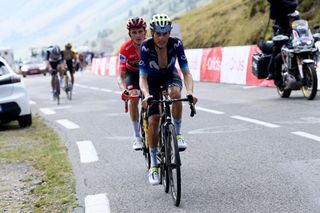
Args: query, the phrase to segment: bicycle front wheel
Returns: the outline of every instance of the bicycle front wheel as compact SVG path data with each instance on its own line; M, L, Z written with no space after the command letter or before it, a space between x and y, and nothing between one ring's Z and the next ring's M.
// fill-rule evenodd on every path
M60 84L58 76L56 76L55 83L56 88L55 89L57 104L59 105L60 103ZM55 74L58 75L58 74L59 73Z
M177 141L176 135L175 128L173 124L169 124L167 127L166 142L166 159L168 167L169 182L170 186L171 193L175 206L179 206L181 197L181 172L180 168L181 164L179 151Z

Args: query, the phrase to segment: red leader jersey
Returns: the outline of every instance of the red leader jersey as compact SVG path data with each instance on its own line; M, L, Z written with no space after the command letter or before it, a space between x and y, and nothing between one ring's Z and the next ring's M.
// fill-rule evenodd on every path
M121 72L125 72L127 69L133 72L139 72L139 64L140 58L138 52L135 47L132 40L130 39L129 39L123 43L120 49L119 58L120 56L120 70Z

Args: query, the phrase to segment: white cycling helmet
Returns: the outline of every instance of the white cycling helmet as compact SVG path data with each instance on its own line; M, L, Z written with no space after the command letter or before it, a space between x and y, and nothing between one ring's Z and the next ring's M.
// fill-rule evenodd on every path
M150 21L150 30L154 32L161 33L170 32L172 29L172 23L170 18L165 14L155 14Z

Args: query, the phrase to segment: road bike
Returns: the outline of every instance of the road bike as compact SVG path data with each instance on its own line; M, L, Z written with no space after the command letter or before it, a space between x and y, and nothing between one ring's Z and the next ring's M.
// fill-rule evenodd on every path
M59 75L56 69L52 69L51 71L53 78L54 85L53 96L54 100L56 100L58 105L60 104L60 80Z
M179 206L181 198L181 163L177 140L176 135L175 127L172 122L171 105L175 102L189 102L191 112L190 115L192 118L196 113L196 111L193 102L193 98L190 94L187 98L175 99L170 99L166 91L163 91L160 100L148 100L148 105L155 104L160 104L161 114L161 119L158 145L159 151L157 155L157 159L159 163L160 184L162 184L166 193L170 191L172 196L173 200L175 206ZM148 157L150 158L150 154Z
M67 69L64 75L64 88L63 86L65 93L66 91L67 98L68 100L72 100L72 92L73 86L71 82L71 79L70 72L68 72Z
M147 129L148 125L147 114L147 110L142 107L141 107L140 111L140 115L139 122L141 138L143 146L142 151L145 160L145 164L148 170L150 169L150 165L151 161L150 160L150 156L149 147L147 141ZM127 114L128 110L129 100L134 99L140 99L142 102L143 98L143 95L130 95L126 101L125 102L125 111Z

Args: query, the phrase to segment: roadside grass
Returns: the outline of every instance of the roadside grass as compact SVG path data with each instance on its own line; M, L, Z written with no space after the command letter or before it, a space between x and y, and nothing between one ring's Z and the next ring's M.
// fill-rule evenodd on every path
M14 125L14 122L4 125L0 129L0 163L8 165L26 162L32 165L36 170L40 171L42 180L37 186L30 190L29 195L35 197L34 203L27 203L20 207L22 211L26 207L31 208L36 212L72 212L72 209L76 207L76 202L75 181L71 165L68 158L67 151L63 143L55 132L44 124L40 117L35 115L33 118L33 123L31 127L23 129L19 128L18 124ZM27 180L24 182L28 182L33 180Z

